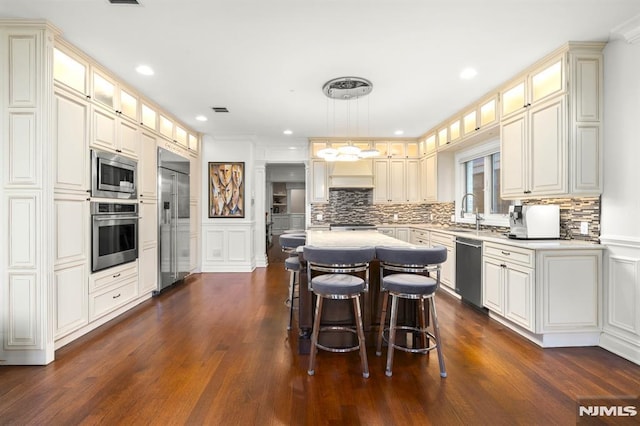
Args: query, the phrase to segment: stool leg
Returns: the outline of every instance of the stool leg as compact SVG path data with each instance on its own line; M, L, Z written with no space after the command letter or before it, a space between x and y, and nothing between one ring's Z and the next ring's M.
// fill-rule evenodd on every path
M289 298L290 308L289 323L287 329L287 330L291 330L292 326L293 308L294 293L297 273L296 271L291 271L290 276L290 294Z
M369 378L369 370L367 357L366 350L365 338L363 328L363 323L361 310L360 303L360 296L356 294L356 296L353 300L355 317L357 325L358 342L362 368L364 378Z
M425 304L425 300L426 299L422 298L418 300L419 306L419 312L421 332L421 340L422 348L428 348L428 338L426 334L427 328L426 319Z
M380 321L380 327L377 339L376 354L377 356L381 356L382 345L383 335L387 312L389 292L385 291L383 295L382 308L381 316Z
M437 350L440 369L440 374L443 378L447 377L444 359L442 354L440 333L435 304L435 300L434 296L430 296L430 305L432 317L433 322L434 334L436 341L436 346Z
M387 361L385 375L391 378L392 374L393 359L396 330L397 318L398 298L395 294L391 294L392 302L390 324L387 357Z
M320 326L320 322L322 306L323 302L323 297L317 294L317 299L315 316L312 335L311 343L309 364L308 375L314 375L316 353L317 351L317 345Z

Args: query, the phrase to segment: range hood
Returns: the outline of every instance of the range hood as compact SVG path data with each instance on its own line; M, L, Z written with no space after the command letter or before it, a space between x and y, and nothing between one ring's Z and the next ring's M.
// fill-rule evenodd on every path
M329 188L374 188L373 164L373 160L369 159L359 159L361 160L344 162L338 161L329 163Z

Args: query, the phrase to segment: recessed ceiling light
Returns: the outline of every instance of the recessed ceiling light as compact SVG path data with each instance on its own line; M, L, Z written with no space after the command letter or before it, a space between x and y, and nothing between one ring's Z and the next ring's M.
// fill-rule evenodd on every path
M146 65L139 65L136 69L137 72L143 75L149 76L154 75L154 71L153 70L150 66Z
M460 72L460 78L466 80L474 78L477 74L477 70L473 68L469 67L464 69Z
M293 133L292 130L288 129L287 129L282 132L286 135L291 135Z
M402 130L397 130L393 132L395 133L394 134L398 136L403 135L404 133L404 131Z
M194 118L198 121L205 122L209 119L205 116L203 115L199 115Z

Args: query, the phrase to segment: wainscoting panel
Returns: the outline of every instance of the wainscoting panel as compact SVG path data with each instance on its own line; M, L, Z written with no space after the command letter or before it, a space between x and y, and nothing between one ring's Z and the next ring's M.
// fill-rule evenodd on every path
M202 231L204 236L203 241L202 253L204 254L202 261L202 272L251 272L256 266L253 251L253 241L255 224L253 222L247 223L231 224L227 221L207 224L202 224Z

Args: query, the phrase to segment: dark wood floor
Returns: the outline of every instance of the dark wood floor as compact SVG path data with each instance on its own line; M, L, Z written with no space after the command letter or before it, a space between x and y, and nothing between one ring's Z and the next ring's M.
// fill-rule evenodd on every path
M440 293L438 301L448 378L440 379L436 354L424 356L396 352L393 378L384 376L385 357L377 357L369 347L370 379L361 378L358 353L338 354L319 352L315 377L306 375L308 356L299 356L292 334L286 331L288 312L285 303L288 277L278 256L273 255L271 267L250 273L203 274L145 303L121 317L57 351L55 362L45 367L0 367L0 424L70 425L75 424L200 424L267 425L362 424L371 425L446 424L576 424L576 400L582 396L637 395L640 389L640 367L599 348L541 349L449 296Z

